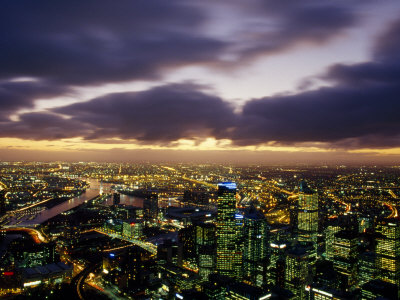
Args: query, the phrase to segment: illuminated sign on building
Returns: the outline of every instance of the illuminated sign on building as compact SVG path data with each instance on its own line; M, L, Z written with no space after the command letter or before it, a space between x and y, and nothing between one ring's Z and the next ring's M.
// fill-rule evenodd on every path
M38 285L43 281L39 280L37 281L35 281L24 283L24 287L26 287Z

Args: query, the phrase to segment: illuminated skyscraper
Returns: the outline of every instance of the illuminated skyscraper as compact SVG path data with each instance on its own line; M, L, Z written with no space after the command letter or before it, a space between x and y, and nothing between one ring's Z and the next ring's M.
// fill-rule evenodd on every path
M297 232L298 226L298 203L299 202L295 201L290 204L289 209L290 224L292 228L292 232Z
M277 241L273 240L269 245L270 249L270 259L267 272L267 282L270 287L276 287L284 288L285 264L285 255L287 243L283 241Z
M334 248L333 246L335 238L335 234L341 231L341 227L338 225L338 221L337 218L332 220L331 220L325 230L325 256L327 260L332 261L333 261L334 257Z
M394 219L386 219L378 222L376 226L376 233L380 235L376 239L376 264L377 274L378 279L395 284L399 289L400 283L400 224L398 220Z
M334 235L333 250L334 254L333 261L334 269L337 274L337 288L346 291L352 290L355 286L357 278L357 269L358 247L358 243L359 241L357 233L353 231L342 230Z
M217 250L216 269L219 274L236 278L240 278L242 273L242 263L241 236L241 225L237 225L237 221L235 217L236 207L236 201L235 197L236 193L236 184L231 182L227 182L218 184L218 211L216 223L216 234Z
M187 267L191 269L197 269L195 239L196 231L194 226L188 226L179 230L178 235L179 244L178 261L178 265Z
M143 216L145 221L151 223L158 219L158 194L156 193L151 192L148 196L146 196L143 202Z
M309 251L305 248L297 246L297 247L290 249L287 253L286 259L285 278L285 288L291 291L295 295L295 299L306 299L307 296L305 288L311 281L311 272L310 263L313 259Z
M309 188L305 182L301 182L300 187L298 205L298 220L297 224L298 228L298 237L299 241L312 242L316 244L317 240L318 228L318 195Z
M269 262L267 270L267 282L269 287L275 287L284 288L285 274L285 262L287 247L291 238L290 232L285 227L281 228L279 227L273 229L269 231Z
M199 276L204 280L208 280L208 276L215 271L215 233L216 229L214 224L208 223L201 223L196 226L196 250L198 262Z
M376 255L375 253L371 251L372 252L365 252L358 256L358 285L361 286L366 283L375 279L376 275L376 270L375 265Z
M268 252L269 248L268 241L269 226L264 216L254 209L244 216L244 239L243 260L244 276L254 284L261 287L266 281L266 275L268 259Z

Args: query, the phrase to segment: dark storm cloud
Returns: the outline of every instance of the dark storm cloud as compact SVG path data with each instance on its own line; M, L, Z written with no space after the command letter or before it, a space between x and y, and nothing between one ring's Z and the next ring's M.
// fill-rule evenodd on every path
M400 133L400 119L398 115L400 104L398 97L400 90L400 86L381 86L365 89L336 87L332 88L325 88L318 90L290 96L273 97L250 101L244 106L242 122L233 138L240 144L247 144L262 143L266 141L276 141L289 144L297 142L333 142L348 138L361 137L365 135L392 136Z
M343 30L351 27L356 24L361 17L359 12L360 6L366 5L365 1L362 5L359 1L350 4L338 1L334 2L324 2L317 0L295 1L277 1L251 0L249 1L236 1L236 5L242 12L243 20L239 19L240 29L234 37L231 37L233 41L231 47L238 57L245 60L262 55L276 54L294 47L301 43L318 43L325 42L343 32Z
M381 36L376 41L371 61L369 62L352 65L348 65L338 64L331 67L324 78L330 80L338 82L342 85L352 86L356 85L358 87L362 86L373 87L377 84L386 84L390 85L392 84L397 86L400 82L400 20L391 24L386 32Z
M52 83L41 81L0 81L0 122L9 120L9 116L11 115L21 108L32 108L34 105L34 100L36 99L53 97L69 91L67 88L58 86Z
M386 33L378 38L374 52L374 57L376 60L388 63L392 63L396 60L400 60L400 19L396 20L398 21L392 23Z
M0 78L7 78L25 76L40 78L70 85L82 85L138 79L155 79L165 69L187 64L217 62L224 55L233 55L245 59L257 54L274 52L290 47L300 41L324 41L335 35L343 29L353 24L357 17L348 4L346 10L341 4L321 4L321 1L290 1L279 4L274 1L257 1L254 5L261 8L256 12L243 9L243 2L207 2L195 4L177 0L131 1L126 0L114 1L58 1L46 0L38 1L6 0L1 3L0 18L0 27L2 34L0 64ZM244 13L242 18L231 20L233 24L243 28L243 32L234 32L233 36L213 38L203 32L203 28L213 18L210 13L221 3ZM233 65L240 65L240 60Z
M234 125L235 116L229 104L216 97L208 95L198 90L196 86L189 84L159 86L148 91L133 93L117 93L94 99L88 102L75 104L65 107L55 109L55 112L67 115L72 117L71 122L87 123L96 128L90 135L85 135L85 139L92 139L114 137L125 139L135 139L149 143L160 142L169 142L184 138L211 136L224 137L229 127Z
M285 144L290 144L298 142L328 142L334 147L356 148L361 147L387 147L400 146L400 119L398 113L400 109L400 66L398 53L400 49L400 22L397 22L379 39L371 62L351 65L339 65L332 66L323 78L335 82L334 86L301 93L295 95L270 97L249 101L244 105L241 124L235 132L233 138L237 144L255 144L267 141L275 141Z
M0 137L16 137L24 139L39 140L56 140L81 136L85 134L90 129L90 125L81 123L76 121L73 122L57 115L48 113L41 113L30 113L22 114L19 121L0 122Z
M0 65L0 77L5 78L21 76L37 77L74 85L115 81L152 78L158 75L158 71L166 67L212 60L224 46L223 42L202 36L198 28L205 19L201 10L192 8L180 1L130 1L126 0L114 1L53 1L49 0L37 1L21 1L5 0L0 11L0 26L2 34Z

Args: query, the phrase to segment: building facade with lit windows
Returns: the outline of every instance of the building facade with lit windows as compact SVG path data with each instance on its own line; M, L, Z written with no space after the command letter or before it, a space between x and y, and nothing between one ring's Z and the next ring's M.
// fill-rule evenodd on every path
M396 285L389 282L378 279L377 279L370 281L361 286L361 299L364 300L373 300L377 299L388 300L395 300L399 299L397 291L397 287Z
M269 262L267 270L267 282L269 287L273 287L278 286L276 287L284 288L285 282L285 255L287 244L286 242L280 241L281 242L274 241L269 244L270 249L269 256Z
M238 226L235 216L236 208L236 184L232 182L225 182L218 184L218 198L217 203L218 211L216 221L216 244L217 248L216 259L216 269L219 274L235 278L240 278L242 275L242 260L241 237L241 222Z
M333 261L334 269L337 274L337 288L344 291L348 291L354 289L357 282L357 270L358 248L358 243L359 241L357 232L352 231L343 230L335 234L335 237L333 245L334 255Z
M203 280L208 280L208 276L215 271L215 244L216 246L215 235L216 229L214 224L208 223L201 223L196 225L196 248L197 260L199 275Z
M330 289L323 286L313 285L309 286L308 285L305 289L309 294L309 300L350 300L354 299L354 295L348 294L335 290Z
M377 274L375 266L376 256L375 252L369 251L371 252L365 252L360 254L358 258L358 286L361 286L366 283L375 279Z
M400 285L400 222L396 219L385 219L377 222L375 230L379 236L376 239L376 260L377 278L390 283L397 285L398 289Z
M335 238L335 234L342 230L342 228L338 225L338 221L337 218L335 219L330 220L325 230L324 229L325 239L325 256L326 260L333 261L334 257L334 246L333 248Z
M303 247L297 246L288 250L286 256L285 279L285 288L294 294L295 299L307 299L306 287L311 281L312 272L311 269L313 258L312 253Z
M313 191L309 188L305 182L301 182L300 185L298 204L298 218L297 222L298 230L298 240L301 241L317 243L318 225L318 195Z
M128 237L126 238L141 239L143 236L143 221L141 220L135 219L131 219L123 222L123 227L122 232L123 236Z
M261 287L266 281L266 276L268 263L269 243L268 245L269 228L268 224L264 216L254 209L244 216L244 236L243 261L244 277L250 281L251 283Z

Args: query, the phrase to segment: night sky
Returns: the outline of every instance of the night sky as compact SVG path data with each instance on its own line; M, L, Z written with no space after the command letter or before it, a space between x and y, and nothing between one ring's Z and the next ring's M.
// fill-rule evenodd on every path
M184 161L288 163L349 163L400 163L400 1L323 1L319 0L285 1L278 0L180 1L171 0L113 1L98 0L42 1L3 0L0 5L0 160L11 160Z

